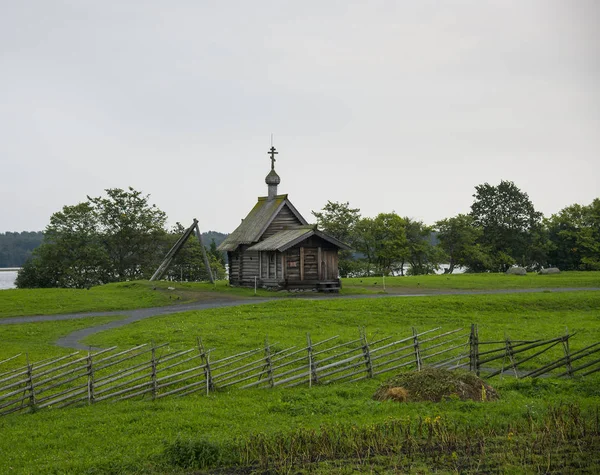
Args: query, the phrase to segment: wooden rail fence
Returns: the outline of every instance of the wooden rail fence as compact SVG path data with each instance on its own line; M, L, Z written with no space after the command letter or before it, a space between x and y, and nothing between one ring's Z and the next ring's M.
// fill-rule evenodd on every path
M369 340L364 329L360 329L358 339L342 342L337 335L315 343L308 334L302 347L283 347L266 339L263 346L226 357L214 358L215 349L207 349L199 338L195 347L172 352L167 344L142 344L122 351L114 347L85 354L77 352L58 358L32 362L25 356L26 364L3 371L24 355L16 355L0 362L0 415L46 408L60 408L76 404L93 404L104 401L137 398L160 399L166 397L210 392L233 387L242 389L323 385L346 381L357 381L403 370L419 370L424 366L468 369L487 378L508 374L517 377L538 377L546 375L561 377L584 376L600 371L600 359L591 357L600 351L600 342L575 351L570 350L569 343L573 333L550 339L528 340L479 341L477 325L472 325L469 331L461 328L443 332L439 327L419 332L413 327L407 336L397 339L388 336ZM562 349L560 356L556 354L557 349Z

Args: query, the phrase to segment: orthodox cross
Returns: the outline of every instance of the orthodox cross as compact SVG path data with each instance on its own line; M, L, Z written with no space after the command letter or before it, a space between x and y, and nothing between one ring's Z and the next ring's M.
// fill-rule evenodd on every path
M278 153L273 145L268 153L270 155L271 155L272 166L272 170L274 170L274 164L276 160L275 157L276 153L277 155Z

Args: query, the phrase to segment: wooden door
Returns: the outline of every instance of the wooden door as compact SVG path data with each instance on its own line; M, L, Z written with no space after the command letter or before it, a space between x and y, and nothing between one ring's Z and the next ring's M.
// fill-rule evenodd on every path
M321 280L336 280L338 277L338 255L337 250L323 250L322 254L321 271Z

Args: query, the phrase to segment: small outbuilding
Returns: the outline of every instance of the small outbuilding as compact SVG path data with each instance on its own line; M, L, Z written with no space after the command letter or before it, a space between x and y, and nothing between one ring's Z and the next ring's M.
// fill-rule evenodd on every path
M292 290L301 289L327 291L338 291L341 286L338 271L338 251L351 249L347 245L317 229L316 225L309 224L293 205L286 194L278 195L277 188L281 179L275 171L275 156L278 152L271 146L271 170L265 180L268 187L268 196L260 198L250 212L237 228L222 242L218 249L227 252L229 264L229 281L232 286L257 287Z

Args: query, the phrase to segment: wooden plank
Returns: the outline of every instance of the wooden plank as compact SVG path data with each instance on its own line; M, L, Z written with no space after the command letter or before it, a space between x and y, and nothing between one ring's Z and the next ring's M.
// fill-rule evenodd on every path
M300 247L300 280L303 281L304 279L304 247Z
M203 244L201 235L197 220L194 218L195 228L195 234L201 248L201 251L204 264L209 277L209 281L213 284L215 283L211 268L208 259L205 248Z
M319 245L318 250L317 262L318 270L318 279L321 280L325 280L325 278L322 271L322 249Z

